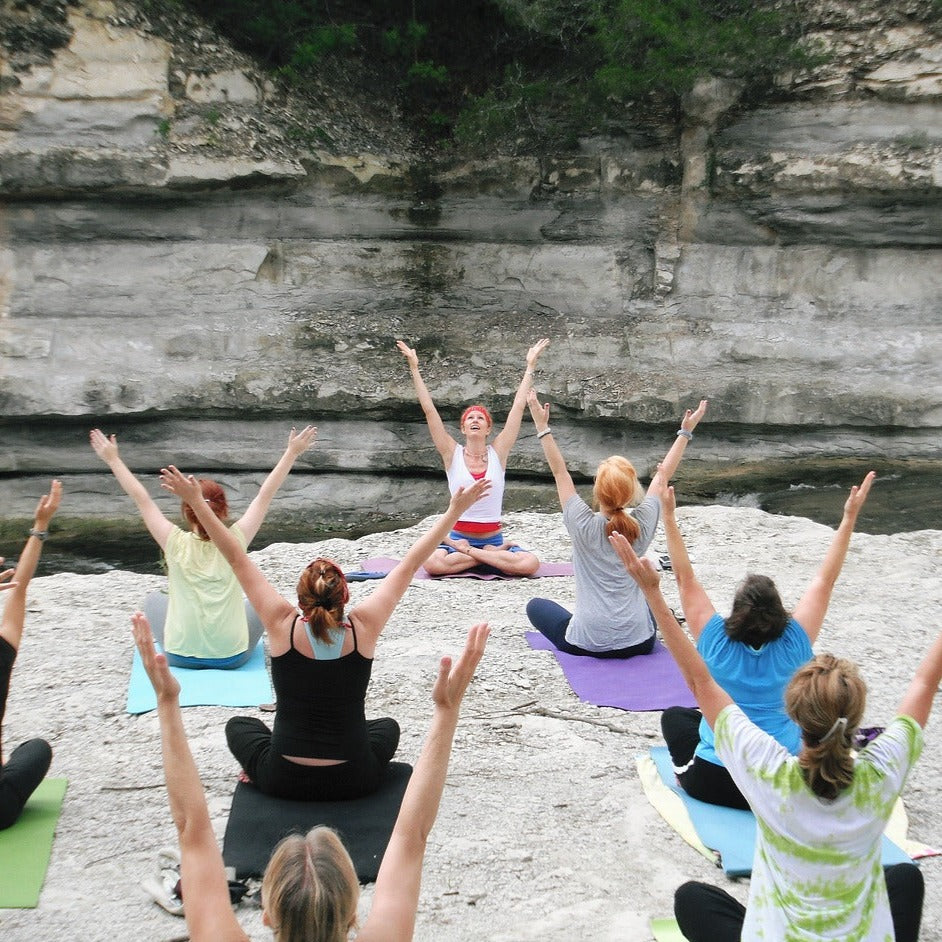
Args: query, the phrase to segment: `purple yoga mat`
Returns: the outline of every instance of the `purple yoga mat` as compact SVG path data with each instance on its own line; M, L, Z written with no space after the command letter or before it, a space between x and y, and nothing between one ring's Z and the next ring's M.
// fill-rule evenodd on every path
M604 659L566 654L559 651L540 632L528 631L525 638L532 649L553 651L563 670L564 675L575 693L584 702L638 712L661 710L671 706L696 706L695 699L687 686L673 657L660 641L656 641L652 653L627 659Z
M435 577L430 576L424 567L419 567L414 578L419 579L446 578L472 578L483 580L568 576L573 574L572 564L568 562L542 563L533 577L523 577L506 575L495 573L463 572L449 576ZM389 572L399 563L399 559L387 557L378 557L364 560L361 565L362 571L377 572Z

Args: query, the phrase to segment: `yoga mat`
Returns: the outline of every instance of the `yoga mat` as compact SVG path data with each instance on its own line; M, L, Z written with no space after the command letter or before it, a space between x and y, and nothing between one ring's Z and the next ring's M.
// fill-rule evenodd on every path
M37 906L49 863L55 829L60 815L67 784L65 778L43 779L27 802L19 819L9 828L0 831L0 908L33 908Z
M412 770L408 763L391 762L379 791L366 797L341 801L308 802L289 800L265 795L252 785L239 781L235 791L224 837L223 856L226 866L235 867L237 878L262 875L276 844L290 833L304 834L313 827L323 825L331 827L339 833L351 857L361 884L375 882Z
M272 690L266 667L263 645L260 640L248 662L236 669L190 669L173 667L169 668L181 685L180 706L212 705L238 707L254 707L272 700ZM133 658L127 700L127 713L140 714L156 709L156 696L144 669L139 653L135 648Z
M651 928L655 942L686 942L686 938L682 934L676 921L674 918L653 918L651 921Z
M540 632L530 631L526 633L527 643L535 650L548 650L554 653L572 689L583 702L638 712L661 710L671 706L695 706L695 700L669 651L657 640L651 654L625 659L604 659L567 654L559 651Z
M418 580L430 579L471 578L487 581L497 579L518 579L522 578L533 579L544 577L571 576L573 572L572 564L568 562L556 562L554 563L541 563L535 575L525 577L508 575L496 571L467 571L446 576L431 576L423 567L419 567L414 578ZM391 571L401 560L388 557L375 557L362 562L361 567L362 571L369 574L366 578L377 578ZM361 581L364 577L353 574L353 581ZM493 568L488 566L488 570Z
M709 804L690 797L677 784L668 749L664 747L653 747L650 753L662 783L681 798L690 821L699 839L705 847L716 851L719 855L719 864L727 875L733 878L751 875L756 837L756 824L753 812ZM911 858L888 838L883 836L882 866L912 862ZM675 821L665 817L666 821L676 828ZM677 831L688 841L683 832Z

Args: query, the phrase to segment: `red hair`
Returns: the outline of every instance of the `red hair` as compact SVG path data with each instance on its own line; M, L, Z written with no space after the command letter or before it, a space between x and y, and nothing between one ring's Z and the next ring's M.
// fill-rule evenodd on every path
M480 411L485 417L489 427L493 427L493 421L488 409L484 406L480 404L474 404L469 406L461 413L460 426L463 426L466 418L472 411Z
M224 521L228 518L228 506L225 493L221 485L210 479L199 479L198 482L200 486L203 498L219 520ZM209 540L209 536L199 521L194 511L187 503L182 502L182 513L184 518L196 531L199 538L203 540Z
M625 507L637 503L640 496L640 487L634 466L622 456L614 455L602 461L598 467L593 489L595 501L602 511L610 517L606 526L606 535L610 535L614 531L618 531L632 543L640 536L640 526L634 517L625 512Z
M308 565L301 575L297 586L298 602L304 617L308 622L315 637L320 641L329 641L329 630L339 626L343 620L344 607L349 599L349 588L343 572L333 561L325 558L317 558Z

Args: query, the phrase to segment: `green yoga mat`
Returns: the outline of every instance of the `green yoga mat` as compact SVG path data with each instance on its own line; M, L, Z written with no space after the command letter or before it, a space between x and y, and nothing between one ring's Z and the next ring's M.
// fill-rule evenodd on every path
M0 831L0 908L35 908L38 904L50 857L55 829L60 815L67 784L64 778L44 779L28 801L19 819L10 828Z
M656 942L685 942L685 938L681 932L675 919L671 918L655 918L651 920L651 928Z

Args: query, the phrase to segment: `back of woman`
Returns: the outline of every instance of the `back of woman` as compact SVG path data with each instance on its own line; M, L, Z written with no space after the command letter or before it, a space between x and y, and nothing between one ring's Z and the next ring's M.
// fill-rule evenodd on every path
M168 571L168 597L163 639L165 649L183 657L222 659L232 657L246 650L249 639L247 618L241 588L227 561L212 542L175 526L170 532L165 549ZM230 528L242 546L246 546L245 537L236 523Z
M563 519L572 542L572 557L577 603L566 633L567 640L587 650L600 652L624 648L643 642L652 635L653 623L641 590L629 575L608 542L606 517L594 512L580 496L572 495L563 508ZM654 497L647 497L631 512L641 532L633 544L636 552L643 555L653 539L659 518L659 501Z

